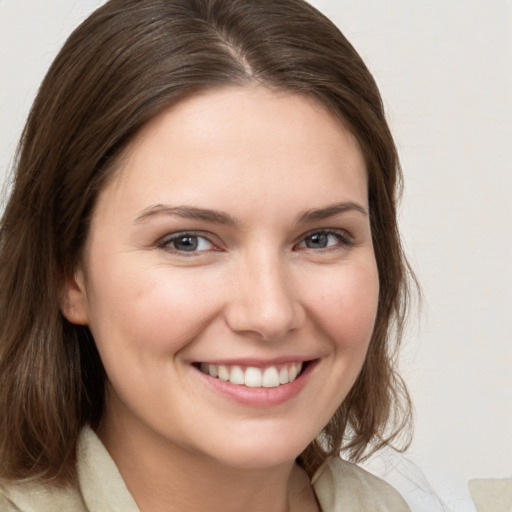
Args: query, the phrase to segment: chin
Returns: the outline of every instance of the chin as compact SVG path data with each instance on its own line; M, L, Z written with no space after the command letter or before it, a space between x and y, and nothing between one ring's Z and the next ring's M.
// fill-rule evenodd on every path
M275 467L285 464L292 464L308 445L313 440L308 437L298 436L290 436L290 431L277 433L268 433L264 435L260 432L259 435L250 437L248 435L233 437L230 441L227 447L223 443L219 443L218 448L225 448L217 451L217 455L211 454L217 460L227 466L242 469L254 470Z

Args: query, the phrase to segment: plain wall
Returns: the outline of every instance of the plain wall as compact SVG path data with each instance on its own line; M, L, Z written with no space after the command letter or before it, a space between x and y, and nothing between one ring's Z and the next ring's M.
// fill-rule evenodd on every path
M405 194L401 211L401 224L405 246L425 293L422 313L413 312L402 355L402 371L409 385L416 410L416 435L408 457L420 467L451 511L472 510L467 494L467 481L471 478L512 476L512 272L512 200L512 2L508 0L431 0L425 3L408 0L316 0L311 2L335 21L367 62L381 89L391 126L396 138L405 175ZM71 30L102 1L98 0L0 0L0 171L7 173L22 126L38 87L49 64Z

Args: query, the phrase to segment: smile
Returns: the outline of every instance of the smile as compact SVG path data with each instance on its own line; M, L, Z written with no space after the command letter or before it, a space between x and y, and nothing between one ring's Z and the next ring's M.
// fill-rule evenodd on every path
M252 388L275 388L293 382L300 374L303 368L303 362L297 362L270 366L262 368L252 366L244 367L237 365L208 364L204 363L200 364L199 369L205 374L210 376L235 385L244 386Z

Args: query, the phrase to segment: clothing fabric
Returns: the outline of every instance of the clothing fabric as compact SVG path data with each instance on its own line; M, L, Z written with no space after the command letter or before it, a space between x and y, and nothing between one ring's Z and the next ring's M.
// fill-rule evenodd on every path
M114 462L95 433L88 427L82 431L78 448L78 484L76 488L57 488L34 483L0 484L0 512L140 512L133 498L126 487ZM355 465L340 459L331 458L322 465L312 478L312 484L323 512L410 512L409 508L397 491L387 483Z
M512 477L508 478L496 479L474 479L469 481L469 488L474 502L478 512L508 512L512 511Z

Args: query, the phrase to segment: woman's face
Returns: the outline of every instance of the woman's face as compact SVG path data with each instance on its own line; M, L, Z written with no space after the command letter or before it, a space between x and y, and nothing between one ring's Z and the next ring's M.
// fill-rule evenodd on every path
M357 142L335 118L311 99L258 87L233 87L201 93L174 106L151 121L132 144L117 174L99 195L81 268L68 284L64 313L70 321L89 325L108 376L106 409L102 427L164 446L173 447L235 467L262 468L293 460L322 429L351 389L365 358L376 314L378 298L378 277L370 230L365 165Z

